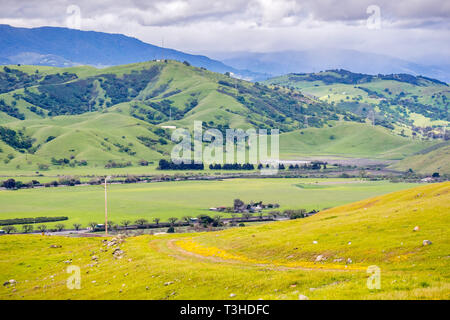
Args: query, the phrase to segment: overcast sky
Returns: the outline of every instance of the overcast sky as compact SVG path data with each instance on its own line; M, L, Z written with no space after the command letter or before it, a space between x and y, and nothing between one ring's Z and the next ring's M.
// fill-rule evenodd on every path
M146 0L98 1L86 0L76 1L54 0L0 0L0 23L23 27L53 26L74 27L81 29L125 34L159 46L164 38L164 46L193 53L205 53L213 51L246 51L261 52L285 50L301 50L315 48L339 48L386 54L413 61L433 58L440 63L447 62L450 55L450 0L249 0Z

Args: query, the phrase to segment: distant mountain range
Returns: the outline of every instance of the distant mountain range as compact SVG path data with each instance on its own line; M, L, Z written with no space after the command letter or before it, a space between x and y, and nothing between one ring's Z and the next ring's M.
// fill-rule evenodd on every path
M181 61L186 61L195 66L222 73L227 72L233 73L236 77L248 79L264 79L268 76L245 70L238 70L219 61L200 55L194 55L171 49L158 47L124 35L90 31L83 31L65 28L53 27L25 28L18 28L7 25L0 25L0 64L17 64L42 65L60 67L66 67L78 65L92 65L98 67L103 67L148 61L158 59L169 59Z
M426 65L415 63L384 55L363 52L352 50L329 49L294 51L285 51L262 53L240 52L207 53L211 58L204 55L195 55L146 43L134 38L123 35L55 27L23 28L18 28L7 25L0 25L0 64L22 64L64 67L79 65L92 65L98 67L102 67L141 62L158 59L169 59L181 61L186 61L195 66L222 73L229 72L238 78L256 81L261 81L276 76L292 73L316 72L331 69L344 69L367 74L386 74L405 73L415 75L422 75L438 79L442 81L450 82L450 64L434 66L432 61Z
M263 53L239 52L208 53L209 56L237 69L246 69L261 73L267 73L276 76L292 73L309 73L332 69L342 69L351 70L352 72L370 74L374 75L381 74L394 74L405 73L415 75L421 75L438 79L446 82L450 82L450 64L444 65L434 66L432 61L426 65L415 63L385 55L362 52L354 50L346 50L331 48L329 49L324 49L297 51L283 51Z

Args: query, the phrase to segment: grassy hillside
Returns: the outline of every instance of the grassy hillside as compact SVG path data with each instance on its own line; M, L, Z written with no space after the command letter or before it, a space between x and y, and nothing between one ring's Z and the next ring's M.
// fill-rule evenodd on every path
M319 127L339 118L351 120L359 119L348 112L338 112L331 106L285 90L273 90L265 86L240 80L175 61L150 61L150 62L119 66L102 69L84 66L67 68L24 66L5 66L0 73L0 126L16 131L15 135L30 142L31 146L23 147L0 136L0 160L5 169L32 170L43 171L47 166L54 167L51 158L72 160L64 165L78 167L79 162L86 160L88 167L103 167L107 161L126 163L130 160L135 167L139 159L156 160L168 155L170 148L170 132L160 129L164 125L192 128L195 120L203 120L205 128L216 128L223 132L228 128L276 128L286 132L306 126L305 121L307 116L308 126Z
M168 156L172 147L170 130L163 130L161 126L169 125L192 129L194 120L203 121L205 129L216 128L225 133L227 128L255 128L264 129L277 128L283 133L281 137L281 158L295 158L318 155L401 159L433 144L408 139L393 135L380 126L373 127L363 124L364 117L357 116L355 110L337 107L302 95L296 91L280 88L270 88L264 85L243 81L174 61L151 61L149 62L98 69L86 66L63 68L24 66L6 66L0 72L0 128L7 128L15 138L0 136L0 173L10 175L14 172L41 172L52 171L81 173L89 169L88 173L103 171L108 163L129 168L125 173L146 172L148 168L135 169L141 159L155 163L160 159Z
M440 130L436 129L432 130L423 128L434 126L448 127L449 115L448 111L450 95L450 89L447 84L433 79L419 76L417 77L405 74L391 75L381 75L375 76L353 73L343 70L331 70L322 72L307 74L290 74L267 80L265 83L297 89L308 95L314 96L335 106L339 109L349 111L387 127L407 135L412 135L412 128L417 134L431 137L445 134Z
M175 120L181 120L187 117L192 120L199 116L204 109L208 109L210 119L201 119L211 125L231 126L235 124L230 119L250 125L272 126L277 122L277 127L287 131L304 123L304 115L312 116L309 126L320 126L328 119L336 117L334 109L322 103L316 102L301 95L280 91L272 90L264 86L236 79L174 61L151 61L149 62L98 69L90 67L57 68L25 66L5 66L0 74L0 97L4 102L4 107L0 108L0 112L19 119L63 115L79 114L91 111L100 111L126 101L132 109L127 111L133 116L154 124Z
M405 171L411 169L416 172L427 174L431 174L435 172L442 174L450 174L450 143L443 143L422 151L414 155L407 157L401 161L391 166L392 168Z
M118 173L155 173L155 168L160 158L169 156L173 144L170 139L170 131L126 115L119 106L106 113L91 113L79 115L55 117L51 119L29 120L12 123L8 127L18 131L22 130L26 136L33 137L33 152L21 152L0 140L0 174L7 175L24 172L33 173L37 171L47 174L57 171L62 174L74 174L87 175L94 171L99 174ZM393 134L383 127L347 122L333 123L331 127L302 129L280 134L280 159L298 159L317 156L359 157L385 159L401 159L435 144L434 142L414 140ZM121 165L130 162L131 167L104 169L109 160ZM154 163L138 169L141 158ZM70 163L55 163L53 159L67 159Z
M450 299L450 266L448 261L450 216L450 183L442 183L423 186L365 200L328 210L309 218L211 233L129 237L120 247L125 253L124 258L116 260L98 238L75 238L28 236L0 236L0 264L3 280L15 279L17 285L0 287L0 298L5 299L228 299L298 299L300 294L312 299ZM81 268L81 290L69 290L66 286L68 275L65 270L70 263ZM372 265L379 267L381 289L368 289L366 268ZM424 247L423 240L429 240L433 243Z
M399 136L380 126L372 126L367 124L349 123L337 123L335 126L321 129L313 128L304 129L282 134L280 138L280 154L285 158L296 158L300 155L307 156L331 155L347 157L362 157L388 159L401 159L428 146L433 145L433 142L427 142Z

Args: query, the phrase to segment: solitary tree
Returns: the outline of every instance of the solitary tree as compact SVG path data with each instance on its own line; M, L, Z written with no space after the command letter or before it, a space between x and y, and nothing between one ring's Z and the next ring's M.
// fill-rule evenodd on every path
M46 232L47 230L47 226L45 225L40 225L36 228L41 232Z
M159 226L160 218L154 218L153 221L154 222L155 222L157 226L158 224Z
M97 225L97 223L95 222L91 222L87 224L89 225L87 226L90 226L93 231L96 227Z
M214 227L218 227L222 225L222 220L221 222L222 217L219 215L215 215L213 219L214 219L213 225Z
M182 217L182 220L189 224L191 222L191 218L193 217L190 216L186 216Z
M9 233L14 232L16 231L16 228L13 226L4 226L3 229L7 234L11 234Z
M28 233L33 231L33 225L24 225L23 224L22 229L24 232L24 233Z
M248 212L244 212L242 215L242 217L246 220L248 220L252 215L252 214Z
M108 226L108 229L111 229L109 230L113 229L113 228L115 224L113 221L109 221L107 222Z
M143 225L149 222L145 219L140 218L142 219L138 219L134 222L140 226L144 226Z
M64 229L65 225L61 223L57 224L56 223L55 227L58 231L62 231Z
M273 217L273 219L276 219L279 214L279 212L277 211L271 211L270 213L269 211L269 215Z
M239 199L235 199L234 202L234 211L238 211L239 209L245 205L243 201Z
M174 226L175 222L179 219L178 218L172 217L168 219L169 222L171 226Z
M77 223L74 223L73 226L75 229L76 230L78 231L81 227L81 224Z
M131 222L130 220L124 220L121 222L124 227L126 228Z

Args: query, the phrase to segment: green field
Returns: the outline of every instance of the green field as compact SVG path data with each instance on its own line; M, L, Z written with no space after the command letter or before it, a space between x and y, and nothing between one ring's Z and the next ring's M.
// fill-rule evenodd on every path
M308 218L216 232L131 237L119 246L125 255L123 259L114 259L110 249L102 245L102 238L75 238L33 235L0 236L0 268L3 281L14 279L16 284L0 286L0 299L253 299L322 299L450 299L449 231L450 225L449 182L427 185L361 201L325 211ZM80 268L81 289L69 289L66 284L70 275L66 270L71 264ZM376 266L380 271L380 287L368 287L368 266ZM430 240L432 245L423 246L424 239ZM415 226L420 228L413 232Z
M234 199L239 198L245 202L260 201L280 204L280 210L303 208L310 210L319 210L410 187L416 185L408 183L392 183L385 181L374 182L343 179L265 179L232 179L221 181L189 181L110 185L108 194L109 204L109 219L119 224L124 218L133 221L139 218L145 218L150 221L156 217L164 221L171 217L196 216L200 214L216 214L207 210L212 207L225 206L232 206ZM0 191L0 219L46 216L68 216L69 220L63 223L69 228L74 223L81 223L84 227L90 222L101 223L104 219L104 190L102 185L96 186L63 187L53 188L25 189L14 191ZM223 213L224 218L232 215ZM310 185L318 187L311 189ZM48 222L47 226L54 225Z

